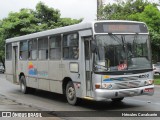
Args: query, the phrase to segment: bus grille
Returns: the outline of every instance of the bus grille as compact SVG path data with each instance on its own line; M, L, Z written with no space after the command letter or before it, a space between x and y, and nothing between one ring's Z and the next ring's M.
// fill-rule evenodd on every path
M130 82L127 82L115 83L117 89L122 89L135 88L140 87L140 81L134 81Z

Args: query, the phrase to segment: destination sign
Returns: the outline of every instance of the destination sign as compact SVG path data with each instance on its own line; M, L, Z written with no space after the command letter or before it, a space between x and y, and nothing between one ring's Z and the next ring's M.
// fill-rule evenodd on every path
M98 33L148 33L148 31L146 25L142 23L134 23L118 22L119 23L115 22L104 22L100 23L95 23L94 28L95 28L95 32Z

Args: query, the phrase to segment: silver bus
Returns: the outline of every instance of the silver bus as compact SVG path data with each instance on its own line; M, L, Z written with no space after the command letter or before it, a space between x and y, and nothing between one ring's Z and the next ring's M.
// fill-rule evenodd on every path
M108 20L104 21L96 21L88 23L83 23L49 30L12 38L6 40L6 58L5 62L6 68L6 79L16 84L20 84L20 88L23 93L33 92L35 89L39 89L56 93L63 94L66 96L68 103L73 105L77 104L80 99L86 99L98 101L104 101L108 99L115 101L121 101L125 97L144 95L153 95L154 91L153 77L151 57L151 51L149 33L146 24L142 22L113 20Z

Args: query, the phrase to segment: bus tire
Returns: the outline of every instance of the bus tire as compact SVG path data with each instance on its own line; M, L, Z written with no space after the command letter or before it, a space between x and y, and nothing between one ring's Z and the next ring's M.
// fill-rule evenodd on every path
M76 105L78 102L78 98L76 96L76 92L72 81L69 81L66 86L66 98L69 104L74 105Z
M112 101L115 102L120 102L125 98L123 97L119 98L112 98Z
M20 89L22 93L27 94L29 91L29 87L26 86L26 80L24 76L22 75L20 78Z

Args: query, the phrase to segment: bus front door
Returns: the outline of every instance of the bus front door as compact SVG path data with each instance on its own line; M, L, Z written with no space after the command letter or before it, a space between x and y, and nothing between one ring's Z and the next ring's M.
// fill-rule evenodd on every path
M90 50L91 46L90 45L92 37L85 37L84 40L84 47L85 61L85 74L86 88L86 94L88 97L92 96L92 73L91 70L92 72L92 68L91 53L91 48Z

